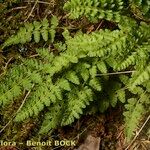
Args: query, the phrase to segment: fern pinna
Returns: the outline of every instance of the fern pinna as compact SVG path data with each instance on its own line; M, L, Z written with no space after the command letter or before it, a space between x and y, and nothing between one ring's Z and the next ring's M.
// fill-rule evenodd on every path
M127 138L128 136L129 140L132 136L132 132L135 130L142 115L146 113L150 109L145 109L149 104L149 100L150 84L149 79L150 75L149 52L149 25L142 23L138 25L132 20L126 18L127 24L131 24L131 26L127 26L124 24L119 24L120 29L118 29L111 31L107 29L94 32L90 34L77 33L74 37L69 36L68 30L66 30L62 33L65 39L65 44L55 44L64 50L58 56L54 56L47 48L39 48L35 50L39 54L39 58L21 59L21 63L14 65L1 80L0 91L0 106L5 107L19 98L23 96L30 90L30 94L26 97L25 103L14 119L15 122L19 122L31 117L35 117L46 108L47 110L40 132L41 134L46 133L50 130L60 125L64 126L70 124L80 117L80 115L84 113L85 108L93 102L97 102L99 111L103 112L110 106L114 107L119 99L123 104L127 97L129 102L125 106L126 110L124 113L125 117ZM103 76L103 74L109 74L108 71L121 71L128 68L134 71L131 77L123 75L118 75L120 80L115 80L108 76ZM7 45L20 43L20 41L18 42L13 41ZM130 97L126 96L126 91L130 92ZM99 93L99 97L95 96Z

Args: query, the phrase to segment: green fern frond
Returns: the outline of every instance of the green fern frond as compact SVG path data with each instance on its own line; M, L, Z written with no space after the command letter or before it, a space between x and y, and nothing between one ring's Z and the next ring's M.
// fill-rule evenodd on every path
M109 108L110 104L108 99L104 98L105 99L101 99L98 106L100 112L103 113Z
M123 102L121 103L125 103L126 99L125 97L126 95L124 90L122 89L121 88L122 84L116 81L111 81L110 83L109 81L109 86L107 90L109 102L113 108L114 107L115 107L118 101Z
M144 22L141 22L140 24L140 28L138 33L140 33L140 37L143 37L145 42L146 41L148 41L146 40L150 38L150 30L149 29L150 25Z
M125 117L126 133L127 140L130 141L134 134L133 134L134 132L137 128L139 124L139 122L142 118L142 116L148 112L149 112L149 109L146 107L144 107L150 105L146 102L149 102L150 96L149 98L149 94L142 93L140 96L139 100L135 99L137 98L132 98L128 99L128 103L125 105L126 111L123 113ZM148 105L145 105L146 104Z
M137 99L131 98L133 99L129 99L128 102L129 103L125 105L125 108L129 111L124 112L126 127L126 135L128 140L132 138L133 134L133 131L136 129L139 122L139 120L142 116L144 111L144 108L142 104L135 104L137 103Z
M80 115L83 114L82 108L83 109L87 107L85 106L89 105L89 102L93 100L93 96L92 91L90 88L86 87L84 87L84 89L79 90L81 91L76 91L76 89L72 90L73 91L68 94L68 99L69 99L66 110L64 114L64 116L61 122L61 124L62 126L70 124L73 122L74 122L75 119L79 119Z
M40 49L36 49L36 51L39 55L39 57L43 59L45 61L52 62L52 61L54 58L54 56L52 52L50 52L45 48L38 48Z
M62 115L63 107L62 105L64 104L61 104L61 107L59 103L58 103L56 104L55 105L50 107L48 111L45 115L44 120L42 124L41 129L40 128L39 134L43 134L47 133L51 130L57 128L55 127L59 126L60 122L60 118L64 117Z
M121 17L120 12L123 8L123 3L125 3L121 0L109 1L111 0L99 0L101 1L95 0L94 1L88 0L83 1L77 0L70 0L72 1L67 1L64 6L64 9L68 11L69 11L70 18L74 18L72 19L83 17L81 16L86 16L90 21L94 22L99 20L100 19L105 19L114 21L118 22L119 21Z
M43 21L41 22L35 21L32 23L25 23L24 27L21 27L17 33L16 35L12 35L11 37L7 39L3 45L3 48L5 48L5 47L21 43L22 44L24 44L31 41L33 38L36 43L40 42L41 36L41 34L44 41L48 41L50 39L52 43L54 40L56 30L55 32L55 30L58 24L58 20L55 16L51 18L51 25L49 25L49 23L47 19L43 19Z
M136 85L140 85L145 82L148 81L149 81L150 77L150 65L149 65L143 70L141 71L143 72L137 72L131 80L130 82L132 87L135 87Z
M91 78L95 78L97 74L97 69L96 65L93 65L90 69L89 67L89 72L91 76Z
M133 52L128 58L116 67L116 70L121 71L119 70L123 70L127 68L131 65L135 65L137 60L138 55L137 52Z

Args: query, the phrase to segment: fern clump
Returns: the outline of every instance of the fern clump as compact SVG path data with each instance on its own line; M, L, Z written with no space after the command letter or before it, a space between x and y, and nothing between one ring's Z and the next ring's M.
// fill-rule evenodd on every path
M71 37L66 40L67 50L58 56L53 57L53 54L48 51L48 49L38 49L36 50L39 55L39 59L31 59L23 60L20 66L16 65L9 71L7 77L1 81L4 84L1 84L2 88L1 95L0 101L2 101L1 106L5 107L8 104L19 97L25 93L22 91L27 91L31 90L31 93L28 97L24 106L18 113L14 121L22 121L30 117L35 116L46 107L50 107L57 103L62 103L63 112L64 116L60 122L58 122L62 125L66 125L71 123L82 114L82 109L86 108L89 103L94 100L93 98L95 91L101 92L103 88L100 77L96 76L98 72L104 72L108 71L105 62L100 59L109 53L118 51L123 49L121 47L117 47L115 42L119 39L123 39L123 42L126 36L121 32L117 31L112 32L108 30L103 30L105 31L96 32L90 35L82 34ZM12 82L13 81L18 88L18 89L14 89ZM14 95L11 91L18 90L17 95ZM9 86L8 88L10 92L4 87L5 84ZM13 76L11 80L9 79L12 71ZM94 45L94 50L91 54L93 47ZM103 42L107 40L107 44ZM124 46L124 42L120 45ZM64 106L62 102L65 100ZM102 63L103 67L99 65ZM102 40L96 40L97 38ZM103 49L106 47L107 45L107 49ZM91 59L90 63L88 59ZM108 39L108 35L110 36Z
M50 40L52 43L54 40L56 30L55 32L55 30L58 24L58 20L56 16L54 16L51 18L51 22L50 24L46 18L41 21L42 22L35 21L32 23L28 23L28 22L24 24L24 27L21 27L17 33L16 35L12 35L11 37L7 39L3 45L3 48L11 45L20 44L18 43L24 44L31 41L33 39L36 43L40 42L41 36L45 42L46 41Z
M100 73L107 73L109 68L120 70L123 70L132 65L137 69L141 69L134 74L132 76L126 84L132 88L149 80L149 66L145 71L146 73L141 73L145 68L146 63L149 59L147 48L148 44L145 40L146 33L141 34L142 24L139 29L138 25L136 37L143 39L143 42L134 38L136 32L132 29L128 30L134 34L127 34L125 29L111 31L109 30L104 30L96 31L88 35L87 34L79 33L73 37L69 36L69 33L66 29L63 34L66 40L65 42L66 50L62 52L57 56L56 56L47 49L41 48L35 50L39 55L39 59L23 59L20 65L16 65L10 69L5 78L6 79L1 79L1 98L0 96L1 106L4 107L19 97L24 95L24 91L31 91L30 95L28 96L25 104L15 117L14 121L19 122L31 117L36 116L47 107L49 110L46 115L40 133L45 133L61 124L62 126L70 124L82 114L84 109L93 101L97 101L95 96L97 92L105 94L108 100L103 101L103 99L98 101L101 113L110 106L115 106L118 100L124 103L126 98L125 91L120 89L124 83L116 81L112 82L109 78L98 76L96 75ZM109 91L106 83L113 85ZM54 111L58 106L59 108L56 112ZM140 58L144 56L144 61ZM129 58L133 56L133 60ZM142 64L139 67L139 62ZM138 53L144 53L142 55ZM61 114L64 114L61 118ZM128 115L125 115L127 119Z
M22 122L26 119L44 115L42 119L43 123L39 132L41 134L46 133L55 128L73 123L75 119L79 119L81 115L85 113L87 107L96 104L97 110L100 112L104 112L110 107L115 107L118 102L125 103L125 109L124 113L126 128L126 136L129 140L133 137L133 132L137 129L139 121L141 120L142 116L150 111L148 108L149 104L150 88L150 35L149 24L142 22L137 23L135 20L126 16L123 16L126 3L121 0L103 0L93 0L95 1L87 0L83 1L75 0L65 2L64 9L70 11L70 18L78 18L85 15L90 21L96 22L100 19L106 19L110 21L118 22L118 28L113 30L105 29L97 30L88 34L83 33L81 31L71 36L69 31L65 29L61 36L63 36L63 40L58 40L55 44L54 39L58 21L55 16L51 20L51 27L47 19L45 19L41 22L28 23L18 31L17 35L13 35L3 44L3 48L16 44L30 42L33 38L36 43L40 41L42 36L44 41L51 41L54 47L59 51L58 55L54 55L49 48L37 48L36 51L38 57L32 58L22 58L19 60L9 69L1 80L0 91L0 106L4 108L18 100L22 99L24 97L23 105L15 115L14 122ZM128 75L121 75L124 73L131 73ZM110 75L115 75L115 77L109 76ZM24 35L23 40L21 37Z

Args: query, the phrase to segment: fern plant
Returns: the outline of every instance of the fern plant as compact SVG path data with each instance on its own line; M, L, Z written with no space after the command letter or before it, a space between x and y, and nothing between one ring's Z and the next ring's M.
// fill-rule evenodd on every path
M41 37L41 35L44 41L48 41L50 39L51 42L55 41L54 40L55 34L55 30L58 24L58 20L56 16L53 16L51 19L51 23L49 24L48 20L46 18L41 21L42 22L35 21L32 23L27 22L27 23L24 24L24 27L21 27L17 33L16 35L13 35L4 42L6 43L4 43L2 48L4 49L6 47L11 45L20 44L18 43L24 44L31 41L33 39L36 43L40 42Z
M1 80L0 91L0 106L4 108L9 104L14 102L20 98L24 97L25 103L18 112L15 117L14 122L21 122L28 118L40 116L40 112L44 113L43 123L39 132L41 134L49 132L52 129L57 127L71 124L83 114L85 113L87 107L96 102L99 111L104 112L110 106L115 107L118 101L125 103L125 112L124 112L126 128L126 135L129 140L132 138L134 130L138 127L138 124L144 114L149 113L150 80L149 82L150 74L150 49L150 34L149 25L144 22L137 23L134 19L121 15L125 2L120 0L111 1L109 0L92 1L88 0L84 1L73 0L66 2L64 8L70 11L71 17L76 18L80 17L84 15L92 21L97 21L102 18L118 22L118 29L112 30L107 29L103 30L95 31L90 34L86 34L81 32L77 33L72 37L67 29L64 29L63 35L65 40L55 43L54 46L61 52L56 56L50 52L48 48L37 48L38 58L23 58L17 63L12 66ZM54 42L55 30L58 22L55 16L52 20L51 27L49 27L48 21L45 19L41 22L28 23L33 28L21 28L17 34L12 36L4 43L3 48L14 44L30 42L33 34L35 42L40 42L40 34L46 42L49 38L49 33L51 33L51 42ZM130 71L131 75L122 75L121 71L126 72L126 69ZM117 74L118 78L109 76L109 72ZM26 38L20 39L21 35L25 35ZM124 22L120 22L120 18L124 19Z

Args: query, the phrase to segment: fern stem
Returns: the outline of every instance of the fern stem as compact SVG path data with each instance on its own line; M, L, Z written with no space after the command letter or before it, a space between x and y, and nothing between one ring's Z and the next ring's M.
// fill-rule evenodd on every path
M132 145L141 132L147 123L150 119L150 115L149 115L146 120L143 124L141 128L140 129L131 142L127 147L125 150L129 150L129 149Z
M124 72L120 72L108 73L98 74L95 76L100 76L111 75L115 75L124 74L128 74L136 72L137 71L122 71Z
M16 112L5 126L0 130L0 134L4 131L6 127L10 124L17 114L19 112L23 106L25 102L31 91L30 89L25 96L25 97L22 102L20 106ZM32 86L33 89L34 85L34 83Z

